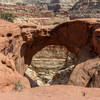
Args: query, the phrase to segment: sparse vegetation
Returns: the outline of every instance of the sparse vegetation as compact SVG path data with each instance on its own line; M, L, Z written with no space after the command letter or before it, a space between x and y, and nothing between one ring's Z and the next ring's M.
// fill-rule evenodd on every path
M8 21L13 22L13 21L15 17L12 13L5 12L1 14L0 18Z
M61 23L59 22L54 22L53 25L57 25Z
M17 90L23 90L25 87L22 83L20 79L15 85L14 89Z

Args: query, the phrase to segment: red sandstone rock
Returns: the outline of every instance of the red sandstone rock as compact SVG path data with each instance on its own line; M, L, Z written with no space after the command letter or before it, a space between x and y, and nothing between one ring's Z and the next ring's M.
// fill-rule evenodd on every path
M18 25L15 24L10 22L5 21L0 19L0 37L10 37L8 38L13 37L17 35L20 35L20 27L19 29Z
M90 34L91 30L91 28L96 22L97 24L96 19L80 19L78 20L74 20L66 22L58 26L51 31L51 43L54 44L52 43L63 45L67 47L69 51L74 52L72 53L78 54L80 48L81 48L86 45L86 44L88 41L89 37L91 33Z
M15 64L14 64L13 60L8 57L3 55L3 54L0 53L0 91L9 91L13 89L15 89L16 85L17 83L18 85L19 80L21 82L22 86L26 88L30 88L30 85L28 80L19 74L18 73L15 68ZM18 88L20 88L19 86Z
M13 23L2 20L0 20L0 52L2 53L6 56L8 56L14 61L15 67L20 74L24 74L24 62L21 57L20 54L21 45L23 44L23 40L21 36L21 30L19 26Z
M88 45L84 47L83 46L83 50L82 48L79 54L78 60L78 64L77 62L76 66L71 75L67 84L72 85L80 86L89 87L100 87L99 71L100 71L99 69L100 67L100 58L96 57L96 56L92 51L91 53L91 48L88 47Z
M91 84L92 84L92 87L95 87L96 86L96 87L100 87L100 84L99 84L100 82L97 82L95 79L94 80L92 80L95 74L95 73L99 74L97 73L98 72L98 69L100 64L100 59L99 58L98 59L91 59L91 60L88 60L81 63L77 65L73 71L69 79L69 81L68 84L70 84L70 85L83 86L86 87L86 86L91 87ZM95 85L95 83L99 85ZM94 83L94 80L95 80L95 83ZM97 68L96 68L97 67ZM97 69L97 70L96 69ZM100 81L100 80L99 80ZM93 83L94 83L94 84Z

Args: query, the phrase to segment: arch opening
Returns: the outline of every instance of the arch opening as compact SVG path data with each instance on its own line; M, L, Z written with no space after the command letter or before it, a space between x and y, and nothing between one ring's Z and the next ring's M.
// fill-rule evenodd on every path
M66 47L61 45L44 45L46 46L42 45L43 46L38 45L34 45L34 46L31 47L31 46L26 49L25 52L25 56L26 68L27 68L25 74L25 75L29 77L27 78L32 78L30 79L34 81L31 81L31 84L37 83L36 84L38 85L35 85L36 86L42 86L58 84L66 84L71 73L74 68L74 64L75 64L77 59L76 59L75 55L68 51ZM32 84L33 88L34 86L34 84L33 86ZM28 62L27 60L28 58ZM30 62L29 60L30 58Z

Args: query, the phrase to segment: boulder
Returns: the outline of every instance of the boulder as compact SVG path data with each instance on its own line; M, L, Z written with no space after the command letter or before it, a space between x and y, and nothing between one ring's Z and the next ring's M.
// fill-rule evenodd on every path
M78 63L76 65L69 78L69 80L67 84L70 85L82 86L87 87L100 87L99 82L100 81L99 78L99 74L100 62L100 58L96 56L94 52L91 51L91 47L90 49L88 45L84 47L83 47L80 52L79 55L78 59Z
M87 87L100 87L100 81L99 76L100 78L99 74L100 68L100 58L96 58L94 59L90 59L81 63L76 66L71 75L67 84L70 85L80 86Z

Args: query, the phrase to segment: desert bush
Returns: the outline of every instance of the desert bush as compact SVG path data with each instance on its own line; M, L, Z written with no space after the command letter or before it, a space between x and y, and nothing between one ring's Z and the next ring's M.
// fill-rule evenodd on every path
M2 17L0 18L8 21L13 22L13 21L15 17L12 13L4 12L6 13L2 13L0 17Z
M15 84L14 89L17 90L23 90L25 87L20 80Z
M57 25L61 23L59 22L54 22L53 25Z

